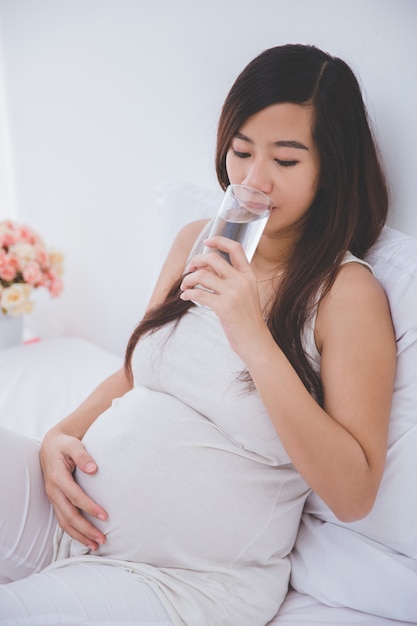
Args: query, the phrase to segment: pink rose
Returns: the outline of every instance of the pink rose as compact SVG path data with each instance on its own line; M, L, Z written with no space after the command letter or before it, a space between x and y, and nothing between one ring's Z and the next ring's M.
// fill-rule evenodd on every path
M38 242L38 238L36 234L28 227L24 225L20 225L17 230L16 237L16 241L20 241L34 245Z
M31 285L36 286L41 281L42 277L42 273L39 264L35 261L30 261L23 270L23 278L25 282Z
M28 295L33 288L45 287L53 297L60 295L63 288L63 282L60 277L63 272L63 254L57 251L48 251L41 237L28 226L16 224L9 220L2 220L0 224L0 293L3 304L2 308L20 313L27 312L32 309L33 304L28 301Z
M15 278L17 273L16 268L13 263L9 262L11 260L7 259L5 263L0 267L0 278L7 282L13 281Z
M56 297L60 295L63 289L63 281L53 270L48 273L50 281L48 286L48 290L50 293L52 297Z
M41 267L47 267L49 263L49 257L48 253L45 249L38 245L35 245L36 260L37 260Z

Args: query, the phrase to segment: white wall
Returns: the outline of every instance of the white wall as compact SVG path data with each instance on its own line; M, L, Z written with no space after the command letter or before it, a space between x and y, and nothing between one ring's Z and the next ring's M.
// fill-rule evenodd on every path
M36 316L49 315L51 332L80 333L119 353L143 309L149 290L150 257L157 242L154 189L163 180L181 180L208 187L216 186L213 164L216 123L222 102L236 75L250 59L265 48L289 42L312 43L346 59L359 74L384 156L392 187L392 225L417 236L417 212L413 209L417 192L416 160L417 128L416 118L417 0L208 0L204 3L191 0L0 0L0 41L3 60L3 84L0 88L0 186L4 182L0 198L2 215L18 210L20 217L39 230L48 243L61 247L66 255L66 290L56 302L39 293Z
M12 219L16 218L17 213L17 209L15 193L15 182L13 172L13 164L14 160L11 153L12 147L11 143L9 118L8 114L5 87L5 82L3 56L3 49L0 38L0 219L8 218Z

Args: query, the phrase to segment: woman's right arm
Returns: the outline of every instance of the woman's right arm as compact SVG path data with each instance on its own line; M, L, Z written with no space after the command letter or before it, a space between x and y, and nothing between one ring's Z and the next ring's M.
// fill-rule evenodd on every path
M95 462L83 445L81 439L98 416L111 406L113 400L125 394L132 387L123 367L99 385L85 401L73 412L46 433L42 443L40 457L47 495L53 506L59 525L72 537L93 550L106 541L106 536L82 515L82 510L94 519L107 519L107 513L100 505L87 496L74 480L73 473L76 467L85 473L94 474L98 469ZM199 220L184 227L177 236L166 260L149 303L150 308L162 302L172 283L182 272L193 244L208 220Z
M105 542L105 535L85 518L79 511L87 512L91 517L103 520L107 518L107 512L84 493L74 480L73 473L76 467L85 473L94 474L98 469L94 460L88 453L81 441L85 433L98 416L111 406L113 400L125 394L132 387L122 367L98 386L77 409L47 432L41 445L40 458L47 496L52 504L59 524L70 536L92 549Z

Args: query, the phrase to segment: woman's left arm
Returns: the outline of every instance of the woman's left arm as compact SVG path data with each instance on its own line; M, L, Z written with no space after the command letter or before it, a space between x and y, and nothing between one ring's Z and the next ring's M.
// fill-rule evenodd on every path
M321 354L321 376L324 392L324 407L320 407L305 387L286 357L274 340L263 319L256 287L256 280L236 245L222 242L221 247L231 253L233 267L211 255L209 273L203 268L207 260L197 259L195 275L185 277L183 299L197 298L216 312L232 347L245 363L281 440L295 467L312 488L342 521L353 521L365 516L373 506L385 464L388 428L396 360L395 340L388 303L383 289L367 268L355 262L342 267L330 291L320 304L316 325L316 342ZM192 287L199 282L214 291L196 294Z
M396 342L388 302L382 287L368 269L356 262L342 267L331 290L320 305L316 323L316 342L321 354L321 379L323 387L325 416L330 417L329 432L334 428L334 438L324 442L323 451L330 456L324 460L323 472L329 472L321 476L314 471L313 486L339 518L349 521L362 517L370 511L374 503L385 465L387 446L387 438L396 364ZM321 434L326 438L326 428Z
M373 506L385 464L388 426L391 406L396 357L395 341L388 304L383 289L367 269L358 264L349 264L341 269L332 288L319 307L316 325L316 342L321 353L321 377L324 393L324 407L320 408L307 391L281 351L266 336L257 356L253 355L246 363L271 418L294 465L316 493L325 501L339 519L349 522L365 516Z

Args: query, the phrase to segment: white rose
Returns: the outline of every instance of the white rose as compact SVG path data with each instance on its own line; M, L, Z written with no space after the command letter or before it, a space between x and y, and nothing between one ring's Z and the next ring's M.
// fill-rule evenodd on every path
M36 259L36 252L34 246L29 243L24 242L20 242L10 246L9 252L15 256L24 264L28 263L28 262Z
M26 300L20 305L15 307L9 311L9 315L16 316L26 314L30 314L33 310L34 306L33 302Z
M33 288L29 284L17 283L5 288L4 288L1 294L1 308L9 314L17 314L29 312L32 310L32 304L27 302ZM29 307L30 311L23 310ZM28 303L30 307L26 306Z

